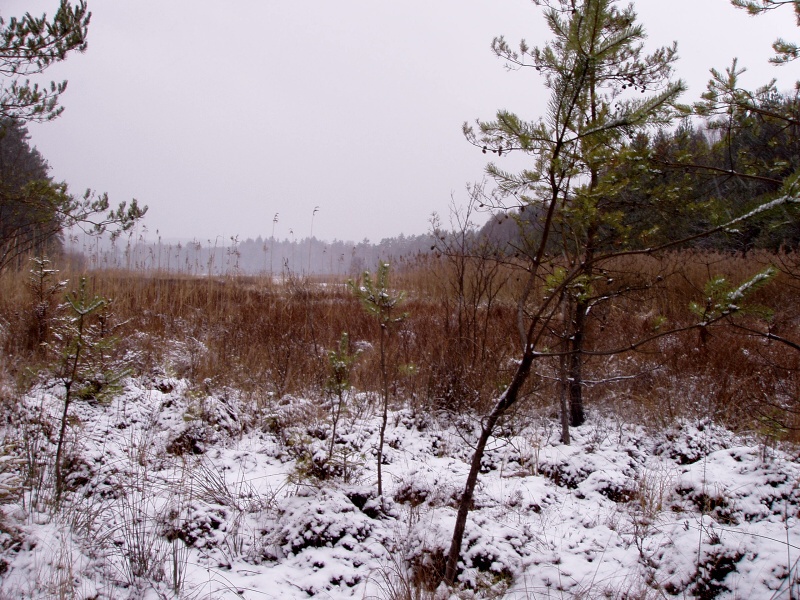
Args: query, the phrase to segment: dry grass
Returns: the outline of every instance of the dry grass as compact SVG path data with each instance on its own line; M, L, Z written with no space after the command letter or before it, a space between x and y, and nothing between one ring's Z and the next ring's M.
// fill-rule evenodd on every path
M379 389L378 329L342 280L323 283L292 278L280 285L261 277L193 277L170 274L118 271L86 272L91 292L113 299L112 315L120 342L117 348L140 375L159 374L186 377L200 390L236 387L262 406L288 395L323 395L328 373L327 351L336 348L343 331L362 351L353 369L353 387L362 391ZM697 330L660 338L631 352L587 357L585 371L587 405L614 408L644 422L668 422L679 416L710 416L731 426L798 439L798 413L800 352L720 323L702 333ZM506 383L516 353L515 302L520 274L509 267L497 268L489 292L485 287L487 275L476 262L467 264L459 289L451 261L424 256L396 267L392 274L393 286L408 293L402 309L410 314L391 340L394 397L407 402L420 415L440 409L459 412L486 404ZM702 301L705 282L720 274L737 286L770 263L784 265L785 271L752 299L775 312L770 323L759 317L744 317L744 323L766 332L767 325L786 339L799 340L797 257L761 254L748 256L683 251L663 258L631 257L606 266L596 291L612 296L592 309L587 347L591 350L618 349L665 329L690 324L689 301ZM7 272L0 275L0 343L4 357L0 377L23 384L39 358L31 337L36 316L25 273ZM542 358L529 391L534 405L556 408L557 358ZM75 286L82 273L65 268L58 276ZM632 288L618 297L613 292Z

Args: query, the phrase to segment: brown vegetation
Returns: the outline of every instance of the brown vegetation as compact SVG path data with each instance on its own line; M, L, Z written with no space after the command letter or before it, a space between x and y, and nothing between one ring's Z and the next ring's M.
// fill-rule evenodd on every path
M668 423L681 416L707 416L732 427L797 440L800 353L786 343L756 334L770 332L787 341L800 341L795 255L739 255L684 251L659 259L644 256L619 259L605 270L608 299L591 309L586 348L585 395L589 409L613 409L645 424ZM353 367L352 384L359 391L378 391L381 385L377 330L345 282L290 279L281 285L259 277L192 278L163 273L92 271L86 274L89 293L112 299L110 323L120 341L116 347L138 376L166 375L188 378L199 391L231 387L248 393L256 409L289 396L323 396L328 375L328 351L336 348L344 331L354 349L362 349ZM411 407L421 420L432 411L463 415L490 402L509 381L517 338L514 320L517 270L505 265L492 273L495 288L490 299L475 290L486 283L477 261L466 265L461 280L451 260L429 256L399 267L392 274L392 285L408 295L402 309L409 315L398 327L389 362L394 370L392 398ZM30 289L28 272L2 274L0 304L0 336L4 360L2 377L24 387L41 359L42 319L53 318L57 296L45 313ZM757 313L658 339L630 352L606 354L650 333L691 323L690 301L703 302L705 284L713 277L724 276L734 288L772 262L784 270L748 302L770 308L773 314ZM525 406L558 412L558 358L538 360L535 377L531 377ZM75 287L81 274L66 268L56 276ZM556 325L551 344L558 345Z

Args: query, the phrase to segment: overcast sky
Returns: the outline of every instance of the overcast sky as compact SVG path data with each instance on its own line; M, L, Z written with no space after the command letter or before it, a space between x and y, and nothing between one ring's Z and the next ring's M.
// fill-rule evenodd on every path
M220 240L272 235L274 214L279 213L274 235L280 239L313 235L321 239L361 240L426 233L431 212L447 215L451 196L464 203L466 183L482 179L486 157L463 141L462 122L490 118L503 107L532 120L542 114L547 94L534 71L508 72L488 48L493 37L502 34L515 43L523 37L533 46L549 40L540 9L528 0L227 0L88 0L92 16L88 51L48 70L47 79L69 79L64 113L56 122L30 126L33 141L51 165L53 176L80 193L87 187L108 192L114 202L136 198L150 208L145 220L148 238ZM735 56L750 71L742 83L754 88L777 76L781 89L788 90L800 76L798 65L779 68L767 64L775 36L800 39L790 8L756 19L720 0L639 0L634 3L649 36L649 48L678 41L677 75L690 85L684 101L695 101L705 88L710 67L725 68ZM1 16L54 13L58 0L2 0Z

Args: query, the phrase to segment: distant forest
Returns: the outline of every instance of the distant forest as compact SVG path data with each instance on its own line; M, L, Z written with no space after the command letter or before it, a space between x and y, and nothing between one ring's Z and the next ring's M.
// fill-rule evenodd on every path
M110 210L106 196L73 197L64 184L52 180L46 160L31 144L25 124L8 118L0 120L0 270L7 266L25 267L27 255L56 255L66 250L90 267L178 272L192 275L269 274L276 276L357 275L367 269L374 270L380 261L413 261L416 256L434 251L445 252L454 249L450 237L461 237L459 251L491 256L518 255L537 245L546 205L529 198L514 198L473 188L469 206L466 218L450 215L450 227L434 228L428 234L387 238L379 242L325 241L316 239L224 238L165 244L138 221L145 211L134 204ZM745 221L741 227L692 240L692 236L745 213L779 195L800 174L800 101L797 90L784 94L769 85L749 95L743 107L725 114L686 118L676 128L641 132L631 137L597 175L607 182L608 194L596 200L606 219L595 233L597 247L646 248L689 239L683 246L742 252L757 248L795 250L800 242L800 219L794 202ZM553 253L570 246L578 232L574 213L580 201L572 209L561 212L549 238ZM96 235L103 232L117 234L114 240Z
M223 239L170 243L147 239L146 235L133 233L112 241L91 236L72 236L68 241L67 247L72 257L93 268L126 269L137 271L163 271L197 276L242 275L271 275L276 277L312 276L327 275L355 277L367 270L375 270L379 262L412 262L416 256L430 252L435 243L432 234L413 236L401 235L374 243L367 239L357 242L336 240L327 242L315 238L293 239L248 238L242 241L235 237Z

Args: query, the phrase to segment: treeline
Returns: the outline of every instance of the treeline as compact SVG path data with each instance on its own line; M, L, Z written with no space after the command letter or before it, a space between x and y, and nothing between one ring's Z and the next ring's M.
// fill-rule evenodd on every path
M31 147L28 129L13 119L5 119L0 122L0 267L29 251L40 253L57 253L62 250L61 223L57 208L67 200L63 195L64 190L53 183L49 176L49 166L44 158L36 149Z
M676 127L669 127L673 117L644 131L631 128L624 143L614 142L614 152L600 149L585 153L592 168L571 159L572 182L561 200L566 210L556 212L547 249L556 254L585 235L586 215L579 214L588 203L603 216L591 237L594 248L650 248L685 240L684 247L744 252L754 249L796 249L800 243L800 222L795 201L741 222L736 228L722 228L711 236L705 233L791 190L800 171L800 92L781 92L772 83L752 92L738 87L737 77L743 71L735 63L724 73L716 72L700 102L682 108L685 119ZM46 159L32 146L24 118L0 112L0 269L25 267L28 255L56 255L67 249L83 254L83 260L97 267L168 270L194 274L257 273L317 275L322 274L351 274L376 267L379 260L394 261L430 251L441 235L397 236L376 243L310 239L232 238L167 244L135 234L133 227L146 211L134 201L111 209L107 196L88 191L80 197L72 194L65 183L53 180ZM467 222L472 238L499 255L518 254L536 246L543 229L546 204L539 199L475 189L474 208L491 211L492 217L483 225ZM497 160L519 148L504 148L498 137ZM111 243L91 237L104 232L111 234ZM578 181L591 171L594 183ZM77 229L86 234L69 240Z
M23 121L5 116L0 110L0 271L7 267L26 268L28 256L58 255L65 249L65 233L76 228L93 235L109 234L113 237L130 230L137 221L143 217L147 209L139 206L135 199L128 203L122 202L115 208L111 208L108 196L87 189L82 195L72 195L66 183L55 181L50 175L50 167L39 151L31 145L29 132Z
M797 92L781 93L771 85L754 93L739 109L722 115L706 114L703 120L687 118L674 129L637 134L603 169L601 177L613 180L613 192L598 203L606 214L618 214L604 239L601 229L597 245L641 249L688 239L684 247L743 253L753 249L792 250L800 246L800 222L797 205L790 203L750 219L734 229L722 229L715 234L692 239L693 235L742 215L779 194L792 174L800 171L800 99ZM87 236L72 237L66 248L83 256L82 260L92 267L171 271L195 275L247 274L356 276L366 269L374 270L380 261L407 261L433 250L441 250L440 232L413 236L401 235L376 242L308 239L232 238L172 243L153 240L133 230L109 242ZM0 141L2 239L6 253L21 240L30 251L54 253L63 250L60 215L49 195L63 193L47 176L49 166L37 150L30 147L25 127L8 123ZM476 218L464 224L470 231L471 243L490 248L494 254L509 255L536 244L544 215L536 205L502 206L482 189L473 190L474 210L491 209L493 214L481 227L475 227ZM555 225L549 248L554 252L571 241L571 215L568 211ZM20 194L40 191L39 202L19 201Z
M357 242L337 240L327 242L316 238L292 239L249 238L241 242L237 237L200 240L196 239L188 242L167 242L160 239L148 240L145 234L135 233L111 240L88 236L73 236L68 240L67 247L73 259L87 267L106 269L124 269L134 271L179 273L194 276L247 275L271 275L276 278L330 275L342 277L357 277L366 270L375 270L380 262L405 263L413 261L417 256L429 252L434 243L432 235L427 234L412 236L401 235L374 243L367 239Z
M661 129L653 133L639 133L603 168L601 176L614 182L614 194L600 200L599 205L606 213L618 212L613 234L604 239L600 231L599 245L624 245L633 249L653 247L685 239L691 240L683 246L705 249L745 252L754 249L797 249L800 242L800 222L797 205L790 203L752 218L734 229L722 229L713 235L692 239L696 235L745 213L781 194L793 174L800 171L800 98L797 91L781 94L772 84L742 98L736 109L721 115L705 110L701 102L695 111L705 119L687 118L674 130ZM481 238L496 247L512 251L536 243L543 212L530 205L509 208L493 205L492 197L482 197L479 202L494 209L494 217L481 228ZM569 224L558 221L550 246L553 251L570 240Z

